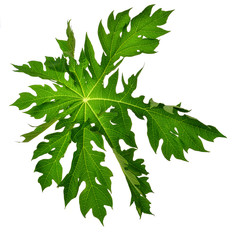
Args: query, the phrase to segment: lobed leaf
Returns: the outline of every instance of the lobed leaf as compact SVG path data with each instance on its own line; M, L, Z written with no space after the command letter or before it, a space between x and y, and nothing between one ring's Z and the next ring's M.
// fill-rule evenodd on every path
M64 155L71 141L71 131L67 130L62 131L64 132L57 132L46 136L45 139L49 141L47 142L42 142L38 145L36 150L34 152L33 159L39 158L38 157L48 153L52 156L50 159L44 159L39 161L36 166L35 171L42 173L42 177L41 175L38 180L41 185L42 189L43 190L51 185L53 180L58 184L61 182L62 178L62 167L60 163L60 160Z
M162 140L161 149L164 156L169 160L173 156L178 159L186 160L184 154L189 149L205 152L202 140L213 141L218 137L225 137L215 127L204 124L198 120L187 115L188 111L179 105L169 106L152 100L145 104L144 96L132 97L132 93L136 90L138 78L142 69L125 81L124 76L120 77L118 68L125 58L143 54L154 54L159 43L158 38L169 32L160 27L166 23L171 11L156 10L152 13L153 5L149 5L139 14L133 18L129 17L130 9L114 15L113 11L108 18L106 30L101 21L98 28L98 36L103 49L103 53L100 62L95 58L95 50L87 34L84 46L78 60L74 58L75 48L75 41L74 34L68 21L66 30L67 40L57 40L63 54L60 58L47 57L44 63L33 61L21 66L13 65L17 71L49 81L44 85L30 85L35 94L24 92L12 105L17 107L21 110L27 109L26 113L37 119L43 119L43 123L30 132L22 135L25 142L29 142L54 124L57 131L46 136L44 141L38 144L37 148L34 152L33 159L41 157L36 166L35 171L42 173L38 180L43 190L51 185L53 180L60 187L64 188L65 206L73 199L77 197L81 185L84 181L85 186L79 195L79 202L81 211L84 217L92 209L93 214L102 224L106 213L106 206L112 206L111 187L112 172L102 164L105 160L104 141L107 141L117 159L131 193L131 204L134 203L140 218L143 213L151 214L148 196L152 191L148 181L148 173L145 168L144 159L134 159L134 153L137 148L134 133L131 129L133 124L127 110L133 111L138 118L147 120L147 135L152 148L156 152L159 147L160 140ZM60 162L71 142L77 145L69 172L63 175L63 169ZM124 89L121 93L116 92L118 81L122 81ZM128 145L128 149L122 151L120 144L121 139ZM108 84L104 87L105 76L109 75ZM97 150L93 149L93 144L97 145ZM45 154L49 154L51 158L45 158Z
M71 200L77 196L79 186L84 180L86 184L85 188L81 193L79 198L82 215L83 213L84 217L91 208L92 208L93 215L99 219L103 224L103 220L106 214L106 209L105 211L104 205L112 206L112 199L109 190L111 190L111 182L110 178L112 175L111 171L106 167L105 167L100 164L104 159L105 155L104 153L92 150L92 146L90 142L93 141L99 146L97 147L103 148L103 141L102 136L97 133L91 131L86 127L83 126L78 128L74 129L72 138L77 142L77 149L74 155L71 168L69 173L65 177L59 185L64 187L64 192L65 204L67 205Z

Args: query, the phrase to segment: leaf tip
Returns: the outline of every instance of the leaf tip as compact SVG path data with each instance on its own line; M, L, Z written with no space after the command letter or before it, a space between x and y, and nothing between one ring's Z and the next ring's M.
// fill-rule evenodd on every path
M104 221L103 223L104 219L105 218L100 219L98 218L103 227L104 227Z
M65 208L66 208L70 201L71 200L65 199L64 198L64 202ZM59 186L58 185L58 187L59 187Z
M19 72L19 66L14 64L10 64L16 69L13 69L14 72Z
M85 37L88 41L89 40L88 33L86 31Z
M174 9L171 10L167 12L171 13L170 14L176 10Z
M48 187L43 185L42 185L39 180L37 181L40 183L42 192L44 192L44 190ZM33 171L36 172L36 171L37 170Z
M15 104L16 100L15 102L9 105L10 106L17 106Z
M219 136L217 137L226 138L227 140L227 137L221 133L219 131Z

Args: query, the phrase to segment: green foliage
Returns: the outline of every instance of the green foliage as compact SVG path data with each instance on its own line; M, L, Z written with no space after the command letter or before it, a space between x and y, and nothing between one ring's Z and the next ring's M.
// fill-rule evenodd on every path
M105 206L112 206L111 189L111 182L112 172L106 167L101 165L105 157L103 136L111 147L122 169L131 192L131 204L134 203L140 216L144 213L150 214L150 203L146 195L152 191L148 179L143 159L134 159L134 152L137 148L134 135L131 129L132 123L128 113L128 109L134 112L137 117L141 119L147 118L148 139L155 153L159 146L159 139L164 140L161 147L164 157L169 160L173 156L178 159L186 160L184 154L189 149L200 151L205 151L201 139L212 141L217 137L224 137L215 127L205 125L196 119L186 115L188 111L178 106L169 106L155 102L151 99L148 104L144 102L144 96L134 98L131 94L135 91L140 71L130 77L127 82L122 78L124 89L120 94L115 91L119 78L118 67L125 57L130 57L144 53L149 54L155 53L155 49L159 44L158 38L168 32L159 27L165 24L172 11L164 11L160 9L151 14L152 6L148 6L138 15L131 19L129 15L129 10L119 13L115 16L111 12L107 24L108 30L106 31L102 23L99 24L98 33L103 50L100 64L96 59L93 47L87 35L86 36L84 48L81 52L79 60L74 58L75 44L74 35L69 22L67 28L67 41L57 40L63 54L61 58L46 57L45 63L33 61L21 66L14 65L17 72L22 72L31 76L51 81L51 85L34 85L30 86L36 95L27 92L21 93L19 99L12 105L17 106L20 110L29 108L25 113L37 119L44 118L44 122L33 131L23 135L25 138L24 142L28 142L43 132L55 123L56 132L45 136L45 141L39 143L32 159L41 158L47 153L52 156L47 159L42 159L37 163L35 171L43 174L38 178L43 190L51 185L53 180L59 186L64 188L64 197L66 205L77 196L80 184L84 181L86 186L79 196L80 209L84 217L91 208L94 216L102 222L106 214ZM63 178L62 167L60 161L71 142L75 143L77 148L74 154L70 171ZM119 142L121 138L130 148L122 151ZM107 86L103 85L105 77L110 74ZM96 144L99 150L93 150L92 141ZM66 72L69 77L65 77Z

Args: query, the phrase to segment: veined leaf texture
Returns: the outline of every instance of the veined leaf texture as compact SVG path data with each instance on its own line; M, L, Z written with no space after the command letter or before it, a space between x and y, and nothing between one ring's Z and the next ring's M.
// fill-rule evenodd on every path
M44 118L44 122L29 133L24 134L24 142L29 142L54 124L57 131L45 136L45 141L39 143L33 155L33 159L40 158L36 166L36 171L42 174L39 178L39 182L43 190L51 185L53 180L59 186L64 188L65 206L77 196L81 183L85 181L85 187L79 195L80 210L85 217L91 208L93 215L103 223L106 212L105 206L112 206L111 187L112 172L105 166L101 165L105 158L104 151L93 150L92 141L96 144L98 148L104 150L104 138L112 149L126 178L131 194L131 204L134 203L140 217L143 213L151 214L149 201L146 195L152 191L148 181L148 173L145 168L144 159L134 159L134 153L137 148L134 134L131 129L133 124L127 110L131 110L139 119L147 118L147 135L152 148L156 153L159 146L159 140L163 140L161 148L164 157L169 160L173 156L178 159L186 160L184 154L189 149L205 152L201 138L211 142L218 137L224 137L215 127L203 124L198 120L187 115L188 111L179 105L169 106L161 103L157 103L151 99L148 103L144 103L144 96L132 97L132 93L136 90L137 82L142 68L125 82L123 75L120 80L118 68L125 58L143 54L153 54L159 43L158 38L169 32L162 28L172 11L155 10L152 14L152 4L132 19L129 15L130 10L123 11L116 15L112 12L108 18L107 31L101 21L98 28L98 35L103 51L100 63L96 60L94 47L86 34L84 47L81 51L79 60L74 58L75 46L75 39L69 21L67 27L67 40L57 40L63 54L60 58L47 57L44 63L33 61L21 66L14 65L17 72L22 72L31 76L51 81L56 91L45 81L44 85L35 85L29 86L35 93L35 95L28 92L21 93L19 98L12 104L21 110L31 108L24 112L37 119ZM72 157L72 164L69 172L63 178L63 171L60 161L71 142L76 144L77 148ZM115 92L118 81L122 81L124 89L121 93ZM122 139L130 147L126 150L122 150L119 141ZM107 86L103 84L106 76L110 77ZM44 155L48 153L50 158L44 159ZM68 79L65 78L65 72L69 75Z

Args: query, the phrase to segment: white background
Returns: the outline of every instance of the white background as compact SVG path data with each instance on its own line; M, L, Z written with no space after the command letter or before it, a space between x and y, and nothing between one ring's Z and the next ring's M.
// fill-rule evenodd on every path
M0 97L1 116L0 121L0 147L1 151L0 172L0 238L4 240L21 239L27 240L50 239L125 239L198 240L224 239L231 240L238 240L238 166L237 151L238 147L237 82L238 35L237 30L238 17L236 0L202 0L198 1L184 0L173 0L147 1L125 0L116 1L96 0L79 1L74 0L54 1L50 0L32 1L5 0L0 2L0 74L1 78ZM203 153L191 151L187 154L188 163L173 158L170 162L164 159L160 151L154 154L147 141L145 122L133 119L136 140L139 148L135 156L145 158L147 169L150 173L150 182L154 193L148 195L154 215L143 215L140 220L134 206L129 207L130 193L124 177L115 158L107 146L108 153L105 164L113 171L112 185L113 209L108 208L103 227L98 220L93 217L90 211L85 219L80 212L77 199L73 200L65 210L63 198L62 188L56 188L56 184L42 192L37 180L40 174L33 172L37 161L30 161L34 149L43 136L25 144L16 142L21 140L20 135L31 130L30 124L40 124L14 107L8 106L18 98L19 92L28 91L27 85L44 83L39 79L13 72L12 63L20 65L31 60L44 61L44 56L60 56L61 53L54 38L66 39L65 31L67 20L71 19L77 42L77 56L83 44L86 31L87 31L99 58L101 50L97 36L97 25L102 18L104 23L111 11L119 12L132 7L131 16L134 16L150 3L155 3L157 8L168 10L175 9L164 28L172 31L162 38L156 55L143 55L125 60L122 69L127 77L137 71L145 64L144 70L140 76L136 95L145 95L148 100L151 96L156 101L174 105L182 101L182 107L193 110L189 114L207 124L215 125L228 139L216 139L215 143L203 142L210 153ZM62 162L68 171L74 148L71 147Z

